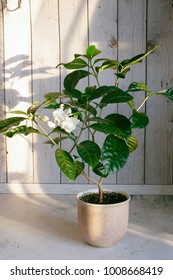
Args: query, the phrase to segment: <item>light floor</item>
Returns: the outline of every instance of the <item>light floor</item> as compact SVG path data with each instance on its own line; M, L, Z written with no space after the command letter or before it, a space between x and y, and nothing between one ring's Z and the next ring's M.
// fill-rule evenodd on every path
M82 241L77 224L75 195L26 195L0 194L0 260L24 260L31 259L36 260L51 259L63 260L67 259L72 260L101 260L116 259L120 260L125 259L150 259L154 260L161 259L169 259L173 260L173 196L133 196L130 205L130 211L129 224L126 236L114 247L109 249L97 248L91 247Z

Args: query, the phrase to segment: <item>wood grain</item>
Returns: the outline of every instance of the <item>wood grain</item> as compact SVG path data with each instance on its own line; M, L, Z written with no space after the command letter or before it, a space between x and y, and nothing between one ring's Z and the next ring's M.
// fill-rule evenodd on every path
M73 60L73 53L83 53L88 44L95 44L102 52L103 56L119 60L129 58L158 44L160 48L148 58L146 62L134 67L127 75L127 79L119 84L125 89L133 81L147 82L154 91L173 86L173 8L170 0L120 0L57 0L37 1L22 1L21 8L10 12L0 4L0 119L4 117L5 111L18 108L25 109L34 101L42 100L46 92L63 90L63 79L66 72L63 68L56 69L55 67L58 63ZM143 186L149 189L149 185L156 186L153 190L159 193L163 193L162 185L170 187L172 183L173 165L173 107L171 101L161 98L153 99L141 110L150 116L149 126L143 131L134 132L139 144L138 149L130 156L127 164L124 169L105 180L107 186L119 185L134 186L133 192L138 192L137 185ZM41 184L43 191L50 185L51 189L70 186L70 193L75 189L74 182L69 182L60 171L55 162L54 150L42 143L45 139L36 135L25 137L18 136L8 140L1 136L0 155L0 186L11 188L9 184L17 183L15 190L21 183L23 189L26 183L33 189ZM112 84L112 76L108 70L101 75L101 83ZM130 114L127 106L119 105L111 108L116 112ZM79 178L75 183L79 187L88 183L84 178ZM85 79L79 85L79 90L88 84L92 84L92 80ZM70 150L71 144L68 140L62 144L62 148ZM137 105L143 100L145 93L137 95ZM51 109L40 113L51 117ZM98 142L101 146L102 142L98 133ZM82 141L88 135L83 135ZM105 115L110 113L106 110Z

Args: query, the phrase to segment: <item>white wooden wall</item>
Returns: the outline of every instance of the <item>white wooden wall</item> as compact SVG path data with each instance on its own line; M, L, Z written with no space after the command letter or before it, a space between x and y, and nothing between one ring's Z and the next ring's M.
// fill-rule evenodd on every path
M8 0L6 8L5 1L0 1L0 118L6 115L5 111L14 108L25 108L34 101L40 100L46 92L60 90L62 81L59 71L54 67L60 62L70 61L76 52L83 53L88 44L94 44L103 51L103 57L109 56L115 59L129 58L139 53L144 52L148 46L161 45L160 49L156 53L152 54L147 62L138 66L137 71L130 71L126 83L137 81L147 82L149 86L155 90L173 86L173 7L172 0L36 0L23 0L20 9L16 9L18 0ZM159 97L155 102L149 102L145 109L150 118L150 123L145 131L136 133L139 141L139 148L129 159L128 163L124 169L106 180L106 184L133 186L132 192L139 193L139 188L135 185L140 185L141 193L150 192L151 188L155 193L173 193L172 179L173 167L173 107L170 101ZM53 193L62 188L61 183L70 193L74 187L74 182L68 187L69 183L60 172L55 162L54 153L49 146L40 144L41 138L34 135L26 138L17 136L9 140L0 135L0 192L6 192L15 190L36 192L40 189ZM83 183L88 184L80 179L76 182L79 186ZM104 79L107 83L111 83L107 74Z

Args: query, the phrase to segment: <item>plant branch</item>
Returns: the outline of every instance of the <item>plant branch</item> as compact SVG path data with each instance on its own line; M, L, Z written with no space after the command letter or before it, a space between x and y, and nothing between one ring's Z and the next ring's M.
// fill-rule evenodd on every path
M147 96L141 104L137 109L136 111L139 111L143 106L149 98L150 96L151 98L151 95L147 95Z
M97 181L90 177L84 172L80 175L82 175L91 182L97 185L98 186L99 194L99 202L102 202L103 200L103 193L102 186L104 178L102 177L101 176L99 181Z
M57 144L52 138L45 130L39 123L34 120L34 121L39 128L43 131L45 136L48 137L55 146L58 146L59 149L59 146Z

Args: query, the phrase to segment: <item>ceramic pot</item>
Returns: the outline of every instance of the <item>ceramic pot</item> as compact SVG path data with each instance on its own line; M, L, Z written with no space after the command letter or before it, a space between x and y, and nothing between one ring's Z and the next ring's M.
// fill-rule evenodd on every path
M128 224L129 210L129 205L130 197L127 193L119 191L112 191L114 192L120 193L126 196L128 198L123 202L112 204L101 205L88 203L81 200L80 199L81 196L89 192L99 192L95 188L94 190L90 190L83 192L78 193L77 198L77 203L78 221L80 230L83 237L86 242L91 245L97 247L112 247L125 235ZM106 191L110 191L112 190L104 190Z

